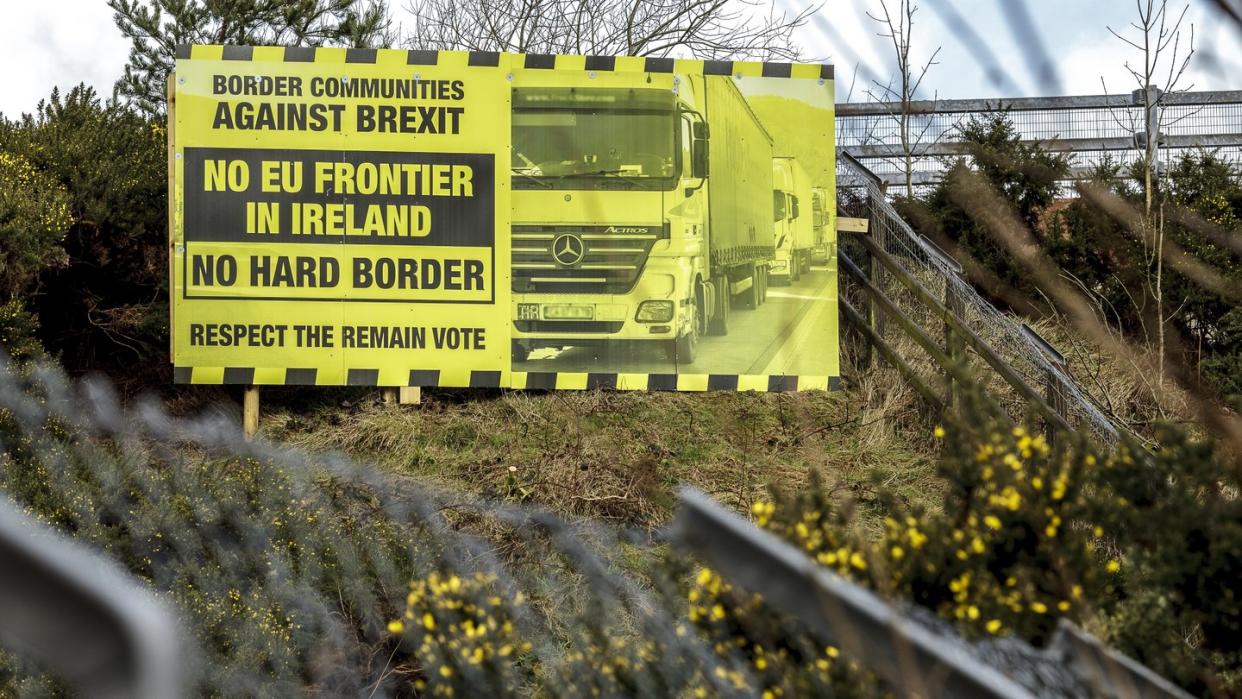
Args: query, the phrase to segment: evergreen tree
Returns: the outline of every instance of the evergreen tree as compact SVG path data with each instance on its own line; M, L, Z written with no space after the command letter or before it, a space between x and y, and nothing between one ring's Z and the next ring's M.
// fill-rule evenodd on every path
M176 48L180 44L297 45L305 46L338 45L361 47L380 45L391 42L389 14L385 0L109 0L117 26L133 42L124 75L116 85L116 94L150 114L164 110L167 77L174 64Z
M1006 112L1000 112L984 117L972 117L958 128L967 157L953 161L943 179L921 198L899 202L908 219L917 222L922 232L950 251L964 253L972 262L971 268L987 276L972 279L998 303L1015 309L1030 311L1030 307L1018 308L1014 302L1020 297L1033 301L1040 298L1024 268L1011 255L993 230L962 206L962 176L973 171L994 191L1006 201L1022 223L1030 230L1042 230L1046 212L1061 193L1061 181L1070 168L1065 155L1050 153L1038 144L1023 143L1021 135ZM998 284L1019 292L1017 296L997 288Z

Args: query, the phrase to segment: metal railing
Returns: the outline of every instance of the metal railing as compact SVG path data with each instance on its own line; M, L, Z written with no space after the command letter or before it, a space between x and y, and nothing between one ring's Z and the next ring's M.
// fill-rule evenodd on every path
M0 621L0 643L35 658L67 680L79 696L107 698L172 699L184 694L181 669L184 659L174 618L170 610L139 582L102 554L24 516L9 498L0 493Z
M743 520L695 489L684 489L670 537L732 583L761 596L769 606L801 621L824 640L836 644L894 688L898 696L1015 699L1039 697L1173 698L1190 699L1188 694L1138 662L1111 649L1068 622L1062 621L1050 644L1040 650L1015 637L972 643L965 641L950 626L924 610L907 605L896 605L816 564L795 547Z
M1138 90L1131 94L1031 98L916 101L909 104L913 184L919 185L935 184L953 160L966 154L959 129L973 117L983 117L1002 112L1007 114L1024 143L1039 143L1047 150L1072 155L1069 178L1082 176L1107 158L1129 163L1143 153L1147 132L1157 132L1161 158L1167 162L1198 148L1214 149L1228 159L1242 159L1242 91L1155 93L1153 111L1147 113L1145 91ZM836 110L836 146L846 149L890 185L904 184L904 150L901 144L900 102L841 103Z

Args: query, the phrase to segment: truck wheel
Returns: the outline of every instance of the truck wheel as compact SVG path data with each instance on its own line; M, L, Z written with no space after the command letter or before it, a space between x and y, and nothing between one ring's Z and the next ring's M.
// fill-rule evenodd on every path
M742 303L744 308L748 310L753 310L757 308L761 302L761 290L760 267L752 264L749 268L751 283L750 287L742 293Z
M670 359L676 364L691 364L696 360L699 335L697 328L670 343L671 351Z
M516 362L525 362L531 352L517 340L512 340L511 361Z
M765 266L761 266L756 269L759 287L759 303L762 304L766 302L768 289L768 268Z
M694 320L688 333L668 343L667 350L670 360L677 364L689 364L694 362L697 356L697 348L700 336L704 328L703 317L703 297L700 285L693 299Z
M801 276L801 272L800 259L796 252L792 252L789 262L789 280L791 284L800 280Z
M728 331L728 319L731 303L731 295L727 276L722 275L716 278L713 283L715 301L714 305L716 313L708 323L707 334L718 336L726 335Z

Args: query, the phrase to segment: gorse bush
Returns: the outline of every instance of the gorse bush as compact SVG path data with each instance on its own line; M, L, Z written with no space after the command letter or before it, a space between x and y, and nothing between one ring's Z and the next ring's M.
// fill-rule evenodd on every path
M135 365L161 367L167 348L167 135L164 125L114 103L103 102L91 89L80 85L63 94L56 90L31 113L12 120L0 116L0 235L5 242L0 265L0 291L22 295L26 310L38 318L40 342L71 371L106 371L132 381L142 374ZM6 208L11 206L23 207L15 219Z
M1199 694L1242 692L1242 590L1236 585L1242 574L1242 485L1236 460L1217 443L1194 441L1177 429L1161 429L1161 450L1152 456L1129 444L1106 454L1082 440L1063 440L1055 449L1039 434L981 419L975 410L966 410L963 418L935 430L943 443L940 472L948 487L942 509L910 509L890 499L885 530L878 540L860 533L849 512L817 490L755 504L756 522L792 542L824 566L895 599L907 600L931 610L972 637L1014 634L1037 645L1047 641L1062 616L1089 629L1125 653Z
M452 696L461 676L474 675L496 681L502 686L515 687L521 684L522 678L515 659L531 651L531 642L520 639L510 610L523 604L521 593L509 597L496 587L497 576L479 573L464 580L454 573L433 573L426 578L411 582L403 616L388 623L388 632L405 636L414 649L417 668L411 668L413 689L435 696Z
M34 167L28 159L16 154L0 151L0 240L4 241L0 255L0 292L10 298L31 290L34 280L45 267L63 266L67 260L60 246L71 221L68 195L56 181Z
M311 458L261 445L244 445L228 421L172 422L151 404L127 413L97 383L69 386L56 372L35 369L20 376L0 367L0 489L21 504L31 516L92 547L121 565L175 607L184 635L191 693L226 696L285 696L308 692L336 695L383 691L399 695L516 696L533 692L579 697L578 688L597 688L604 696L677 695L696 687L712 695L745 695L736 669L722 679L716 662L697 635L672 633L680 608L677 581L652 543L641 544L657 564L649 572L659 589L652 591L620 572L609 556L635 544L627 532L590 525L571 525L537 510L483 502L462 493L435 491L330 457ZM35 670L4 657L0 667L0 695L44 687Z

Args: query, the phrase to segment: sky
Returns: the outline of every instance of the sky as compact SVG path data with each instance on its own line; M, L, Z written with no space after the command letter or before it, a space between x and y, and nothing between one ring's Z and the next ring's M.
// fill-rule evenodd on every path
M1137 54L1108 33L1108 25L1121 31L1134 16L1134 0L1028 0L1028 6L1041 8L1031 19L1055 67L1056 81L1039 81L1027 67L1021 48L1031 43L1015 41L1001 7L1016 0L917 0L920 7L915 17L914 58L923 62L938 45L942 49L924 84L922 97L975 98L1055 94L1100 94L1102 77L1109 92L1130 92L1136 85L1123 68L1127 59L1134 60ZM0 83L0 113L11 118L34 109L55 85L65 89L84 81L106 97L123 71L129 46L115 25L105 0L12 0L6 3L6 22L0 25L0 62L6 69ZM837 66L838 101L865 101L868 74L885 82L893 72L891 52L865 13L879 9L879 0L821 0L818 20L798 30L796 40L808 56L828 59ZM1208 0L1192 0L1187 22L1194 23L1198 53L1181 86L1204 90L1242 89L1242 34L1221 18ZM950 4L986 42L1009 78L992 80L968 49L945 25L937 8ZM777 0L780 10L806 6L805 0Z
M1004 9L1016 0L916 0L912 62L922 66L939 46L937 64L929 69L920 97L969 98L1116 93L1133 91L1138 85L1124 67L1127 61L1141 66L1142 55L1109 33L1109 26L1127 38L1140 36L1128 25L1137 19L1136 0L1027 0L1026 6L1040 10L1029 19L1055 69L1056 81L1040 81L1023 51L1033 43L1015 39ZM823 0L818 19L800 29L796 38L808 56L827 57L836 67L838 101L867 101L868 76L886 83L896 71L890 40L876 35L883 27L866 16L868 11L879 16L879 0ZM1170 18L1189 4L1183 27L1182 48L1189 42L1189 27L1194 24L1196 54L1183 78L1180 89L1211 90L1242 89L1242 33L1207 0L1169 0ZM942 18L947 5L968 23L994 55L1006 78L1000 80L990 79L984 68L958 36ZM786 8L808 7L804 0L784 0Z

